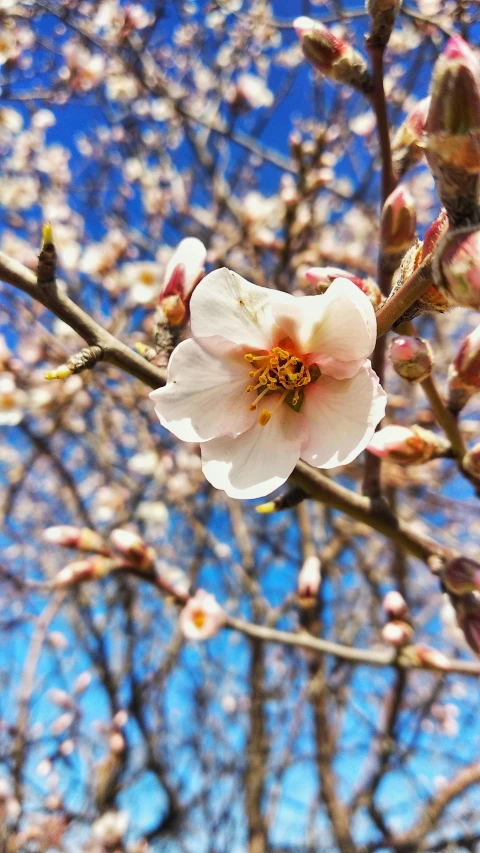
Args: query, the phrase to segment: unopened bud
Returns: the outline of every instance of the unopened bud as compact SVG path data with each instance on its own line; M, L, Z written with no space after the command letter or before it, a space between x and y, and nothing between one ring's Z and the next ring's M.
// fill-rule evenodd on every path
M73 562L64 567L54 578L53 583L56 588L64 588L79 583L100 579L119 567L118 561L100 556L96 556L79 561Z
M426 130L428 137L428 147L432 149L432 135L434 135L433 148L443 160L447 160L453 165L468 166L455 150L455 146L449 142L452 136L461 137L480 129L480 63L476 55L464 40L459 35L453 35L435 64L432 75L431 101L426 124ZM472 162L470 165L477 169L480 165L478 150L474 157L477 165ZM443 151L440 136L447 144ZM457 145L462 139L456 139Z
M370 29L370 33L367 37L367 43L372 47L385 48L389 40L394 25L395 19L400 7L401 0L366 0L366 8L371 20Z
M321 582L321 562L317 556L311 555L305 559L298 576L297 585L297 591L299 599L316 599Z
M443 456L448 452L449 445L442 437L415 425L411 428L394 425L390 425L375 433L367 449L376 456L401 465L423 464L431 459Z
M189 237L182 240L179 244L167 265L162 290L162 297L170 296L176 294L180 295L184 302L188 302L193 289L203 276L207 252L205 246L198 238Z
M104 555L108 553L104 541L100 535L94 531L88 528L78 528L74 526L66 525L61 525L48 528L43 531L43 539L49 543L82 551L89 551L99 553Z
M381 224L382 253L400 256L411 246L415 239L416 215L414 200L409 191L400 184L387 198L382 211Z
M431 373L433 366L433 355L430 347L427 341L419 337L401 336L397 336L392 339L389 349L389 356L395 371L400 377L411 383L421 381L427 378Z
M412 626L401 620L392 620L385 624L382 629L382 637L385 642L396 647L403 646L409 642L413 633Z
M347 84L365 93L370 91L372 87L372 81L365 61L362 56L349 45L336 37L321 23L310 18L303 16L294 20L294 27L301 44L305 58L319 71L334 81Z
M390 590L384 597L382 603L382 607L389 619L402 619L406 617L408 611L407 604L401 593L396 590Z
M469 593L453 600L456 615L458 624L462 631L468 644L477 655L480 655L480 601L476 593Z
M121 529L115 529L111 532L109 542L113 551L117 553L127 561L139 568L146 569L152 566L152 552L138 535L129 531Z
M425 155L421 144L431 98L427 97L418 102L408 114L398 129L392 141L392 160L396 175L400 178Z
M469 474L476 479L480 480L480 443L477 443L465 454L462 460L462 468Z
M442 208L437 216L427 229L424 236L421 247L421 251L419 259L420 264L427 256L432 254L436 249L442 236L448 231L448 217L445 209Z
M460 596L480 589L480 564L466 557L458 557L448 562L445 567L442 574L442 579L445 586L451 593Z
M453 361L453 367L457 378L467 387L474 391L480 390L480 325L473 332L464 339Z
M454 304L475 309L480 309L480 230L475 230L468 233L457 233L452 236L442 253L440 261L443 277L440 287L445 291L446 295Z
M346 278L356 285L359 289L367 295L374 307L378 306L383 298L380 289L374 280L369 278L363 280L356 276L339 268L327 266L325 267L312 267L306 270L305 275L306 280L311 284L316 285L321 292L325 291L336 278Z
M404 666L413 666L421 668L441 670L442 671L449 671L451 667L449 659L442 653L437 650L423 644L408 646L402 650L398 661Z

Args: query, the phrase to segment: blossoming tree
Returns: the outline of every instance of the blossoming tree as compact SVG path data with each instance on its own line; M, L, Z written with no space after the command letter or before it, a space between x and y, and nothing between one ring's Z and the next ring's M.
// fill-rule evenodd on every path
M480 558L478 554L480 335L480 76L478 8L467 2L367 0L365 8L335 1L229 0L5 2L0 2L0 280L0 380L2 556L0 562L0 853L297 852L376 853L480 849L480 730L476 720L480 645Z

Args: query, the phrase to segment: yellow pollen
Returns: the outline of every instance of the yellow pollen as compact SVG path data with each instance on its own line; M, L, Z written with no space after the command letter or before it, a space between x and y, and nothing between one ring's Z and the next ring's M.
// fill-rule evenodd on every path
M197 629L201 629L204 625L205 621L205 612L201 610L197 610L192 613L192 617L191 617L193 624Z
M272 412L264 408L261 412L258 419L258 422L260 426L265 426L269 421L271 417Z

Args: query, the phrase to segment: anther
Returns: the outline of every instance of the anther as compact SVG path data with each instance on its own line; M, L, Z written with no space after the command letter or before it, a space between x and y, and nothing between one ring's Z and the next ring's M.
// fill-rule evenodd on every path
M260 426L265 426L269 421L271 417L271 413L270 411L266 409L262 409L258 419L258 422Z

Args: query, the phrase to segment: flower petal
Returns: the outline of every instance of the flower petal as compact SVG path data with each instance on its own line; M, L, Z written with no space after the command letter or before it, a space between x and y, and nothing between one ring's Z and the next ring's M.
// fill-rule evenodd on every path
M232 271L222 268L207 275L197 286L192 295L190 306L192 332L195 337L206 337L220 334L229 341L258 350L270 349L273 339L272 334L273 320L271 306L276 303L295 304L295 298L283 292L256 286Z
M320 468L329 468L347 464L357 457L366 447L370 441L377 425L385 414L386 402L386 395L379 382L378 378L367 360L356 376L341 381L323 376L308 388L302 407L302 412L308 420L310 429L309 439L301 454L301 458L313 466Z
M237 435L250 427L257 415L248 408L250 400L244 390L249 382L248 366L243 359L243 351L218 336L208 340L208 351L201 346L201 341L187 340L179 344L172 354L168 369L168 381L166 386L151 393L160 422L176 436L185 441L205 441L220 435Z
M311 359L320 365L324 359L324 372L337 378L354 375L363 362L372 352L376 339L376 321L373 307L367 296L347 278L337 278L329 287L324 295L300 297L286 311L284 305L273 305L272 312L277 323L295 343L302 353L317 354ZM346 369L344 363L351 364Z
M296 413L283 404L266 425L261 427L257 422L248 430L235 438L222 437L201 445L203 472L207 480L214 486L225 491L231 498L256 498L265 496L283 484L291 473L300 456L301 448L307 437L307 425L303 414Z

